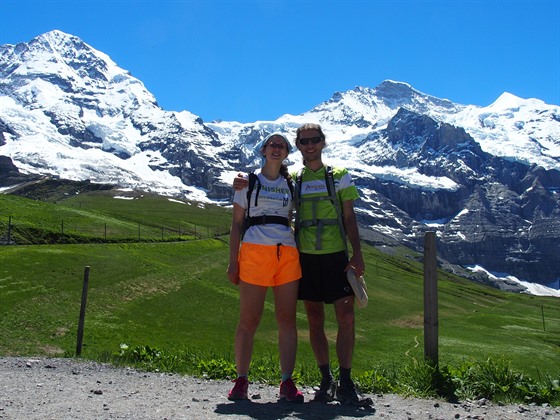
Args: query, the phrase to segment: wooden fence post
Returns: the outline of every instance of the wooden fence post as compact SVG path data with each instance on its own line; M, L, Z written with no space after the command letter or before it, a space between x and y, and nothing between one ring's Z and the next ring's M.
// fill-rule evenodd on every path
M438 301L437 278L437 266L436 237L435 232L426 232L424 240L424 350L425 358L435 366L438 366Z
M81 355L83 336L86 308L88 290L89 274L90 267L86 265L84 272L83 286L82 293L80 314L79 319L77 336L76 355L78 357Z

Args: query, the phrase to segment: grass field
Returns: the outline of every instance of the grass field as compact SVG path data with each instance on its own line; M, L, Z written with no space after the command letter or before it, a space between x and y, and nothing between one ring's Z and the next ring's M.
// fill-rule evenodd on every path
M94 359L117 351L122 343L132 346L151 346L173 352L195 351L219 355L233 361L233 339L238 317L238 290L227 281L228 236L214 236L230 222L228 209L210 206L185 205L159 197L145 197L129 201L115 199L103 194L77 196L54 205L0 194L0 237L10 215L29 228L21 228L21 238L28 240L50 220L56 226L60 218L69 216L90 221L101 219L136 225L196 226L198 230L214 229L208 239L123 243L100 243L0 246L0 355L74 355L84 270L90 266L89 287L82 357ZM556 298L506 293L440 271L438 275L439 297L439 364L460 365L465 362L505 356L516 370L535 377L547 375L560 379L560 301ZM356 311L357 322L354 372L361 372L381 366L398 365L423 358L423 279L422 264L406 258L387 255L364 243L363 248L367 269L366 279L370 298L368 308ZM270 292L255 344L255 354L276 357L276 328ZM306 319L301 303L298 309L299 348L298 364L314 366L307 335ZM332 311L328 311L327 332L332 344L336 336L336 324Z
M122 193L113 190L91 192L86 194L72 195L63 200L59 200L57 205L43 201L28 199L11 195L0 195L0 238L10 236L13 242L21 245L26 244L78 243L91 242L122 242L187 240L212 237L225 234L229 230L230 218L224 208L181 200L170 199L145 193Z

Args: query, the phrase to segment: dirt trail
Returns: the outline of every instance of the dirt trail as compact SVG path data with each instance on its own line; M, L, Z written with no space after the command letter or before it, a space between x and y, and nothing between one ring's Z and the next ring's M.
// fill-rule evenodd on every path
M226 395L232 384L226 381L212 381L173 374L148 373L75 359L23 358L0 358L0 419L232 419L320 419L325 420L375 418L412 420L417 419L534 419L560 420L560 407L513 405L501 406L482 401L453 404L439 401L400 397L395 395L370 395L374 401L374 407L364 409L332 403L310 403L312 389L303 389L306 399L305 404L294 404L277 402L277 386L250 384L251 401L231 402L227 400Z

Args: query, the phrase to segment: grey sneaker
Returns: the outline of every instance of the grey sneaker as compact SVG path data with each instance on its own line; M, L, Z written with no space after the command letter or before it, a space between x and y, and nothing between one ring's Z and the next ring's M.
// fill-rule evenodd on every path
M374 405L371 398L363 396L358 390L354 384L350 382L350 384L339 385L336 391L336 398L340 403L344 404L348 404L361 407Z
M330 380L322 380L318 390L316 390L315 395L313 401L320 402L330 402L334 401L337 388L337 384L335 380L331 378Z

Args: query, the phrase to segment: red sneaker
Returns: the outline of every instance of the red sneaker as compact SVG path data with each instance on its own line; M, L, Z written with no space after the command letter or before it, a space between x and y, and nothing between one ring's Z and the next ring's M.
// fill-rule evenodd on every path
M249 383L247 377L239 377L233 381L235 384L228 394L228 400L244 400L248 399L248 387Z
M304 396L297 388L294 383L291 378L281 382L279 398L288 402L303 403L304 401Z

